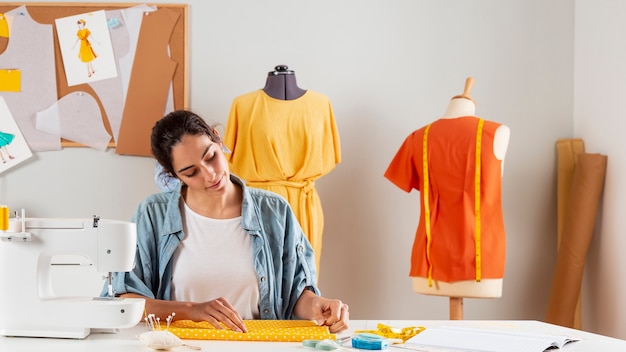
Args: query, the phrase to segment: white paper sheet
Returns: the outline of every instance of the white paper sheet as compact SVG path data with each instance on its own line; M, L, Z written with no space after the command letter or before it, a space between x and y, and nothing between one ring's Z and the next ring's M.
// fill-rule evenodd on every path
M498 352L502 351L513 352L542 352L551 347L562 347L567 343L579 340L575 337L545 334L535 334L522 332L452 327L439 327L435 328L428 328L406 342L406 348L419 351L461 351L484 352Z

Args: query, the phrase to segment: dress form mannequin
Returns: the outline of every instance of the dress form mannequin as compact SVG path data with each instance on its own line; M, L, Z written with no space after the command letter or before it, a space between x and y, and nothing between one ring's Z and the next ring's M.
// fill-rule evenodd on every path
M289 202L300 225L315 252L318 278L323 241L324 217L321 200L315 186L316 180L332 171L341 161L341 153L339 135L330 100L326 95L312 90L301 89L297 86L294 72L285 65L277 65L274 71L268 73L265 87L237 96L233 101L226 126L224 138L224 145L233 152L227 155L231 172L245 179L248 186L264 189L281 195Z
M465 116L475 116L476 102L468 95L473 85L473 77L467 78L464 93L453 97L449 103L445 112L442 118L453 118ZM494 139L493 151L497 159L504 161L510 138L510 128L502 124L497 130Z
M457 320L463 318L462 305L462 297L475 298L496 298L501 296L503 279L484 278L479 281L474 280L470 280L451 282L445 282L437 280L432 280L432 285L429 285L428 279L424 277L412 277L413 281L413 288L415 292L422 294L444 296L450 297L450 319ZM466 116L475 116L475 101L469 96L469 92L473 84L473 80L471 77L467 79L464 93L452 98L442 118L449 119ZM493 153L498 160L504 160L510 137L510 130L508 126L502 125L496 129L494 137Z
M284 65L277 65L274 71L269 71L265 86L263 90L267 95L273 98L283 100L293 100L298 98L305 94L306 90L299 88L296 82L295 72L288 69L288 66Z

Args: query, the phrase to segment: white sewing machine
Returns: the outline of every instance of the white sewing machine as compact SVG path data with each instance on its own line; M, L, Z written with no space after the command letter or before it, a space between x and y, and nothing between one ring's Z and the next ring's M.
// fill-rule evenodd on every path
M111 220L102 220L97 217L80 219L26 218L13 220L8 230L0 232L0 335L9 336L68 338L84 338L90 334L92 329L113 330L134 326L141 321L144 310L145 300L136 298L116 298L112 296L111 272L129 271L133 268L136 243L136 227L134 223ZM59 295L53 284L53 259L62 256L81 256L90 261L98 272L109 272L109 297L97 297L99 291L92 296L68 295Z

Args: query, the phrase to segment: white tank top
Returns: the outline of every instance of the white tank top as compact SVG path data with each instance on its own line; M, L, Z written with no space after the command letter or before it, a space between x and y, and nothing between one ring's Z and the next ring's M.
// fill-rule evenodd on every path
M259 288L253 261L251 236L246 234L241 225L241 217L230 219L213 219L202 216L196 213L183 203L182 209L184 230L185 236L178 247L173 258L172 290L171 295L173 300L180 301L203 302L222 297L226 298L240 314L243 319L256 319L260 318L259 309Z

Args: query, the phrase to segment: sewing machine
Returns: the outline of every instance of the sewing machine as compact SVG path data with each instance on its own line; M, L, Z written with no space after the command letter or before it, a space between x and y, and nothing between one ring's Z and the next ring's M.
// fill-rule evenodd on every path
M114 332L121 328L134 327L142 318L146 300L135 298L116 298L112 291L111 272L129 271L133 268L136 245L136 227L134 223L102 219L98 217L78 219L50 218L25 218L22 211L22 217L10 222L9 230L0 230L0 335L8 336L70 338L85 339L95 328L107 332ZM62 256L81 256L91 262L99 272L108 272L109 297L88 296L58 295L53 284L53 259Z

